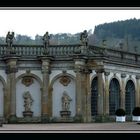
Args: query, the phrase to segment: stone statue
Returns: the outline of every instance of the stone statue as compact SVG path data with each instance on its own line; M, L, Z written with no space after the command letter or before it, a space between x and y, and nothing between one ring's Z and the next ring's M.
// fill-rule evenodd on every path
M83 46L87 46L88 44L88 35L87 30L83 30L85 31L81 33L80 38L81 42Z
M62 110L65 111L69 111L70 107L70 101L72 101L72 99L67 95L66 91L63 92L62 101Z
M10 33L10 31L9 31L6 36L6 42L10 48L11 47L12 47L14 36L14 32Z
M29 91L28 91L23 94L24 102L25 111L31 111L31 106L33 102L33 100Z
M49 45L49 41L50 37L48 32L46 32L43 37L42 39L44 44L44 48L47 48Z

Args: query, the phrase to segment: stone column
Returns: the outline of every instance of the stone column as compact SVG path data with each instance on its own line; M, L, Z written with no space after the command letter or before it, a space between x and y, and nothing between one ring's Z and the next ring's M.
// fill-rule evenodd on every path
M41 115L42 119L42 122L48 122L49 121L48 108L48 98L49 86L49 82L50 68L50 60L48 58L44 58L43 56L42 61L42 72L43 80L42 95L42 117Z
M104 70L103 69L100 69L96 70L98 82L98 95L97 108L97 112L98 116L102 116L104 113L104 108L103 110L104 106L103 108L104 103L103 102L104 98L103 87L104 86L103 83L103 74Z
M16 80L17 65L16 67L17 59L16 57L9 57L11 58L7 58L6 61L7 65L6 67L7 81L7 88L8 88L7 90L8 94L10 97L10 103L6 103L10 105L9 108L10 106L9 111L10 115L9 122L14 123L17 121L16 114L16 81L15 78Z
M105 115L109 115L109 84L108 77L110 73L111 72L106 72L104 73L105 77L105 94L104 105Z
M120 108L125 109L125 82L126 74L121 74L121 83L122 81L121 89L120 102L121 100L120 104Z
M91 122L91 95L90 80L90 74L92 71L90 69L86 68L84 68L82 72L81 89L82 89L81 93L82 101L82 114L83 122Z
M85 83L86 87L86 107L85 105L86 111L86 121L84 122L91 122L91 118L92 120L91 115L91 90L90 77L90 73L92 73L92 70L88 69L86 72L86 85Z
M140 86L139 88L140 84L140 75L136 75L136 88L135 101L135 106L140 106Z
M75 61L75 65L76 79L76 119L75 117L76 121L83 121L83 117L82 119L83 115L82 100L83 100L82 96L83 90L82 92L83 88L82 85L85 86L87 86L82 84L83 77L82 70L83 72L83 67L85 64L85 60L83 59L76 59Z

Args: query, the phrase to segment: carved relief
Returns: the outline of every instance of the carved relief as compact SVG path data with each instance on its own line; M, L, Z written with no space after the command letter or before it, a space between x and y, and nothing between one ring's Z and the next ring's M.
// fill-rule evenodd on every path
M22 83L23 84L28 87L29 86L32 84L33 84L33 78L30 76L25 76L24 78L23 76Z
M67 76L63 76L59 79L61 80L59 81L62 85L67 86L71 81L69 77Z

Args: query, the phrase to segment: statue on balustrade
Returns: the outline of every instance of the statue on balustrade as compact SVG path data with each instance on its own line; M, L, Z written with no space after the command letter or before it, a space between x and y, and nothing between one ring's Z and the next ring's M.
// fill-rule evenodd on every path
M48 32L46 32L43 37L42 40L43 40L44 48L44 52L42 53L47 54L49 53L49 48L48 47L50 44L49 39L50 41L50 37Z
M83 46L87 46L88 44L88 35L87 30L83 30L85 31L81 33L80 37L81 43Z
M42 39L44 44L44 46L46 49L49 45L49 43L50 37L48 32L46 32L43 37Z
M14 36L14 32L10 33L10 31L9 31L6 36L6 42L8 46L8 47L12 47L13 41L15 39Z

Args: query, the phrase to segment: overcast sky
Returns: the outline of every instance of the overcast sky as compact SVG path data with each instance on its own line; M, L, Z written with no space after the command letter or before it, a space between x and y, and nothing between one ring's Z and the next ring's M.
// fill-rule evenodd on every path
M16 35L17 34L26 35L30 36L34 38L36 34L43 35L47 30L50 34L63 33L70 33L75 34L73 33L81 32L86 29L87 30L92 29L94 32L94 27L99 24L101 24L120 20L124 20L132 18L140 19L140 10L0 10L0 36L6 36L7 32L10 31L14 31Z

